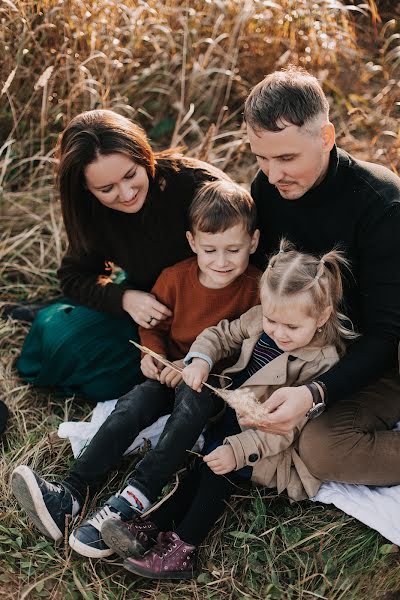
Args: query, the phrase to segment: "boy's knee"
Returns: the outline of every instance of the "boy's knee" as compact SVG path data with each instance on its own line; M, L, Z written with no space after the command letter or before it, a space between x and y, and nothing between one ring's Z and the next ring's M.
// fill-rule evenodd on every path
M210 390L204 387L201 392L196 392L182 381L176 388L174 411L178 410L201 415L208 418L218 412L223 401L212 393Z

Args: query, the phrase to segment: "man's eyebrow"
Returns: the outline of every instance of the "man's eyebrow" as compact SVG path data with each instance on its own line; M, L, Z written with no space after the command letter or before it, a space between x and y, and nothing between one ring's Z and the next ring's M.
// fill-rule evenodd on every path
M294 152L286 152L279 155L275 155L271 157L274 159L278 159L284 157L292 156L296 156L300 153L292 151ZM260 154L256 153L253 154L258 158L269 160L266 157Z
M99 190L114 185L114 183L109 183L98 187L94 187L94 189ZM132 170L136 169L136 165L135 165L131 167L130 167L123 176L124 177L128 176L131 172Z

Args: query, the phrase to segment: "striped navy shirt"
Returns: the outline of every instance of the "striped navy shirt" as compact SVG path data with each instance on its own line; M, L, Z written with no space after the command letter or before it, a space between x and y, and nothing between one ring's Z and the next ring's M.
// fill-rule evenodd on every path
M243 370L229 376L232 378L233 382L229 389L237 389L246 381L259 370L281 354L283 354L283 350L279 349L273 340L264 332L263 332L256 344L254 348L248 364Z

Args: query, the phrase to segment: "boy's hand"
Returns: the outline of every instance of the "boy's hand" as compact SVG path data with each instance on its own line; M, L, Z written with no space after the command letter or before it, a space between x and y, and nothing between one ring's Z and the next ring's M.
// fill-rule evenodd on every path
M236 461L232 447L228 444L218 447L210 453L203 458L203 459L214 473L218 475L223 475L232 471L236 469Z
M145 354L141 360L141 370L144 376L150 379L159 380L160 378L160 374L164 368L164 365L148 354Z
M195 391L200 392L202 387L203 382L207 380L209 374L210 368L208 363L204 360L200 358L194 358L190 364L183 369L182 374L182 378L188 386L192 388Z
M174 388L181 382L182 378L182 373L176 371L169 366L165 366L161 372L159 378L160 383L164 384L170 388ZM184 366L183 360L173 361L173 364L181 368Z

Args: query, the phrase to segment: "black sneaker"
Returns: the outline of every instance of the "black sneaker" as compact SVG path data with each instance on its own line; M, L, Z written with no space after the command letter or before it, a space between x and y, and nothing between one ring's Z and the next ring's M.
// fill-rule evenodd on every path
M73 497L70 491L59 484L55 484L48 482L36 474L27 465L19 465L13 472L11 478L11 483L12 491L18 502L28 515L38 529L47 537L56 541L63 539L67 516L72 516Z
M95 512L69 535L69 544L74 551L83 556L91 558L102 558L107 557L113 554L114 550L109 548L105 543L102 537L101 528L104 522L110 519L115 519L123 521L131 520L139 514L127 500L118 494L112 496L108 499L103 507Z

